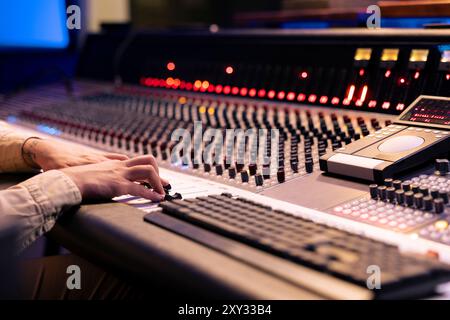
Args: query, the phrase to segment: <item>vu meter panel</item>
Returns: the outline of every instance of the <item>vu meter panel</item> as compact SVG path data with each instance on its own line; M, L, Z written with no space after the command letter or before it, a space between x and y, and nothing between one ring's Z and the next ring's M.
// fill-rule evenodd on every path
M215 35L195 33L187 37L171 34L167 36L156 35L136 36L129 46L119 70L124 80L150 87L259 99L290 102L339 108L399 114L420 94L445 96L450 90L450 71L449 50L445 38L425 38L411 46L407 43L410 36L386 35L381 39L376 36L364 38L351 33L324 32L315 34L299 33L282 34L282 36L268 35L264 37L244 31L240 33L223 33Z

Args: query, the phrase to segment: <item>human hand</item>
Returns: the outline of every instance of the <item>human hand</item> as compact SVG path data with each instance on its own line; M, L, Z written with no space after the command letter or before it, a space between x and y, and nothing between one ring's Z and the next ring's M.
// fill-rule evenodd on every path
M68 144L54 140L53 141L35 138L29 138L23 146L23 157L26 162L33 167L42 169L45 171L89 164L110 160L125 160L129 158L126 155L113 153L109 153L97 151L93 151L89 149Z
M164 199L165 193L163 187L170 183L159 176L159 170L155 159L152 155L138 157L123 161L117 160L106 161L92 164L61 169L78 187L83 199L110 199L117 196L128 194L138 196L149 199L153 201L160 201ZM152 188L151 190L136 182L147 182Z

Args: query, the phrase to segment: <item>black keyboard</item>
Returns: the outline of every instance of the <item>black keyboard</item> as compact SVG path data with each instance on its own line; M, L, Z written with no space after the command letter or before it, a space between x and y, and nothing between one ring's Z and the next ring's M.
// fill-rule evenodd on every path
M178 224L168 224L164 217L168 215L225 237L264 251L303 266L352 284L367 290L367 280L372 273L368 273L368 266L377 266L381 272L381 289L370 290L373 298L400 298L424 296L432 293L436 285L450 280L450 268L434 260L419 256L403 254L394 246L359 235L316 223L247 199L232 196L228 194L222 194L160 203L163 213L151 213L146 216L146 220L210 245L214 242L209 238L196 237L195 229L190 230ZM219 250L227 251L227 245Z

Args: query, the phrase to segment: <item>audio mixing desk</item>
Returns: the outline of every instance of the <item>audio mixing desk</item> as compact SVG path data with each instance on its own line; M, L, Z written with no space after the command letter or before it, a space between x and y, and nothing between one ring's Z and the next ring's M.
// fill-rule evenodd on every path
M369 32L365 40L352 33L275 34L265 37L253 34L197 35L136 35L125 52L119 69L124 84L115 86L99 81L77 81L69 94L60 86L51 86L21 94L7 101L0 115L18 130L25 130L93 148L135 155L152 154L160 163L162 176L170 180L173 192L180 193L184 199L157 203L126 195L104 204L83 204L76 214L66 214L50 234L70 250L148 282L171 280L190 292L221 297L286 298L415 298L432 296L437 286L450 281L449 154L446 119L448 99L448 50L439 32L425 32L413 42L409 33L388 33L389 44ZM215 127L225 136L225 129L277 129L276 148L265 149L265 155L277 159L262 163L252 160L252 150L244 147L245 161L237 161L238 146L225 143L226 155L209 162L198 162L193 147L182 152L179 159L172 156L177 147L170 134L176 129L183 128L185 133L194 134L196 121L204 131ZM323 172L318 164L357 145L372 146L371 139L395 139L394 135L409 137L407 143L414 144L419 137L423 141L407 150L425 148L421 156L379 178L359 174L351 168L352 161L340 161L348 167L342 172ZM100 42L89 38L81 60L80 76L97 78L92 53ZM384 287L380 292L366 288L367 268L370 264L381 267ZM273 64L267 56L276 42L304 57L299 64L293 54ZM174 54L188 42L204 48L208 58ZM423 114L439 118L438 127L426 128L417 120L417 131L405 129ZM434 101L431 114L417 109L419 94L425 94ZM240 61L233 51L217 52L215 47L229 48L231 44L248 51L248 61ZM337 50L333 62L323 53L325 48L334 48L343 38L350 44L347 49ZM394 154L393 146L381 144L378 150ZM161 45L159 50L145 52L149 42ZM394 148L403 148L405 141L395 141ZM436 143L440 144L429 153L427 148Z

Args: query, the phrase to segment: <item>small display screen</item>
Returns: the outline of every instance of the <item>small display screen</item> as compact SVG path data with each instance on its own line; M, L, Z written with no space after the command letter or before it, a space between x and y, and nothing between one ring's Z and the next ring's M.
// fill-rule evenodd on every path
M401 116L400 120L406 121L426 123L441 125L450 125L450 100L425 99L426 98L421 100L415 105L411 108L406 111L404 115Z

